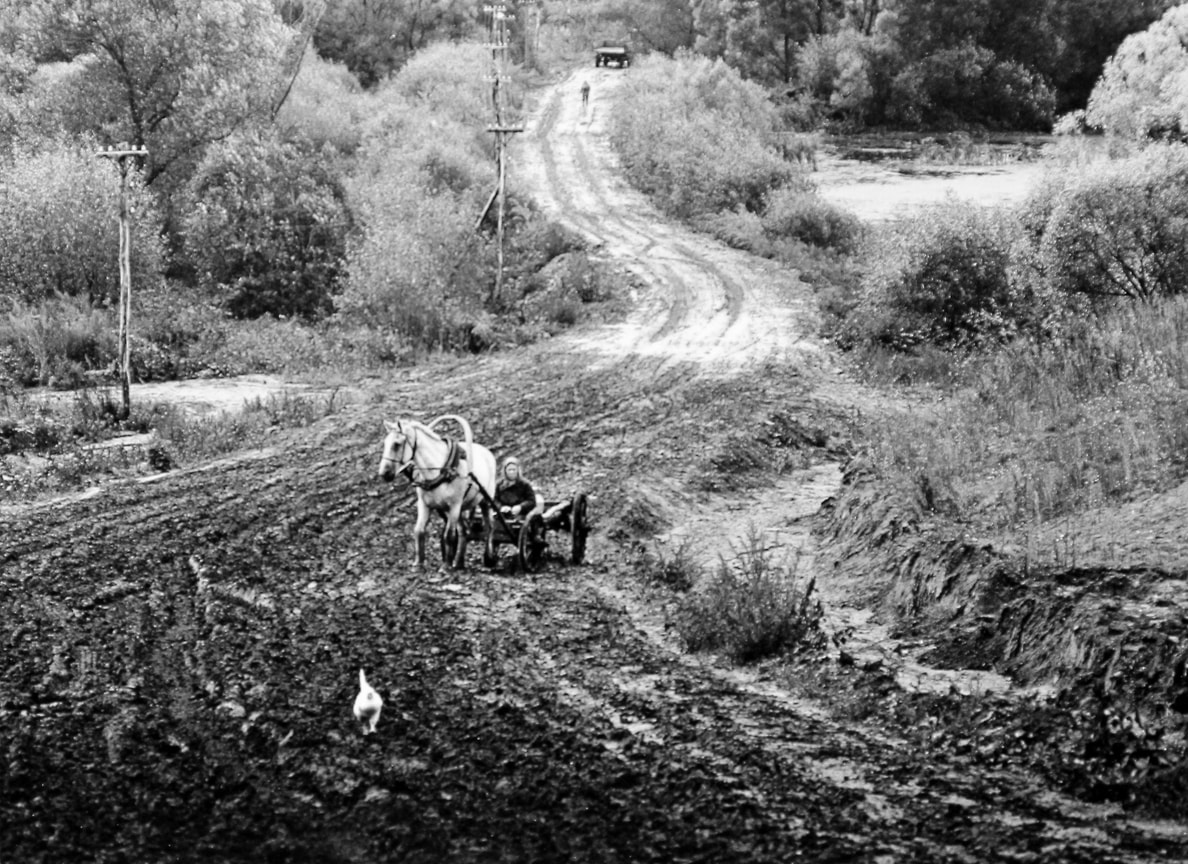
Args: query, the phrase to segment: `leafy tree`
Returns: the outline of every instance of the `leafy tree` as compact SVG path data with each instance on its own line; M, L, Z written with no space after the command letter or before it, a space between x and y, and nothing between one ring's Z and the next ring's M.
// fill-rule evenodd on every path
M812 36L824 34L834 27L845 13L841 0L704 0L694 5L694 23L698 33L697 50L711 57L724 59L745 76L766 83L789 83L792 79L799 46Z
M457 39L472 33L476 22L477 5L463 0L342 0L332 5L323 16L314 36L315 45L322 56L345 64L367 89L374 86L404 65L415 52L438 39Z
M620 24L630 35L630 41L637 50L649 50L671 56L683 48L692 48L696 38L694 2L689 0L612 0L605 14L607 20Z
M1012 129L1042 129L1051 124L1055 98L1041 78L1015 63L1001 61L989 49L967 42L955 48L940 50L909 66L893 81L892 119L902 124L927 128L948 128L976 124Z
M886 118L886 108L890 104L892 77L897 61L892 43L882 34L866 35L854 29L843 29L836 32L810 39L803 47L797 57L796 77L801 89L820 105L824 115L832 121L852 126L883 122Z
M1143 30L1159 19L1164 12L1179 4L1182 0L1056 0L1056 30L1053 44L1058 50L1040 53L1053 59L1051 68L1037 67L1048 74L1058 94L1058 110L1062 112L1085 106L1106 62L1115 52L1125 37Z
M274 11L270 0L40 0L37 11L42 53L56 51L85 65L86 73L77 86L78 105L103 141L127 141L148 147L149 155L144 166L145 183L152 184L168 174L175 184L181 183L208 143L224 139L269 110L277 88L281 57L292 35Z
M1108 131L1128 138L1171 137L1182 138L1188 130L1188 20L1188 6L1180 6L1169 11L1146 30L1126 38L1108 63L1090 97L1086 114L1087 121Z
M184 227L186 251L205 283L223 295L227 309L238 317L258 317L265 314L316 318L332 310L333 298L340 290L351 221L343 189L330 168L330 155L262 132L236 135L209 148L188 188L188 204Z

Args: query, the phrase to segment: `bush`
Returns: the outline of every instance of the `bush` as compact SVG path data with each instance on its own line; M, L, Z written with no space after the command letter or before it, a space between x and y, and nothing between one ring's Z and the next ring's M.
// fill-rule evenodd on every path
M207 286L222 292L228 310L237 317L251 318L267 314L315 319L333 310L333 297L341 290L346 244L351 222L344 191L324 155L266 134L239 135L210 148L188 187L189 211L184 221L185 250Z
M813 245L846 253L854 252L864 232L863 223L849 212L820 198L815 191L786 186L769 193L762 217L763 232L774 241L791 238Z
M612 121L611 142L620 155L628 179L670 213L683 219L739 208L759 212L770 189L789 183L798 171L777 154L779 114L762 89L742 79L723 62L685 56L673 61L653 56L639 63L632 86L620 103Z
M721 560L717 570L703 588L686 596L675 614L674 625L691 651L723 651L736 663L747 663L803 647L821 645L823 611L820 601L814 595L815 583L813 579L800 586L796 585L796 568L774 564L761 535L752 528L742 549L736 549L734 561Z
M109 160L95 157L98 145L94 140L57 138L34 145L19 145L0 157L0 230L4 250L0 257L0 296L34 304L58 294L82 297L96 304L114 304L119 298L118 235L119 174ZM160 219L150 194L143 189L138 171L129 170L128 193L131 212L131 274L134 290L159 283L164 257Z
M863 278L861 299L843 330L843 342L873 342L904 351L924 343L949 347L1007 338L1035 313L1030 296L1012 286L1011 255L1019 227L1007 214L969 204L951 201L926 210L913 220L890 226L875 238L866 258L873 263Z
M1176 295L1188 291L1188 149L1181 145L1155 145L1132 157L1113 163L1104 163L1091 172L1083 171L1065 178L1065 185L1047 186L1028 205L1039 236L1037 250L1040 268L1054 287L1062 291L1096 297L1127 297L1148 302L1158 296Z

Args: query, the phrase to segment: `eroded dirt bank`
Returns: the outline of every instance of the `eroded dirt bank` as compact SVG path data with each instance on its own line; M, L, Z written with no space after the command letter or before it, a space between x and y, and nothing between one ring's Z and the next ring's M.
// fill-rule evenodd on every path
M1184 858L1188 843L1176 824L1134 821L1118 808L1071 802L1025 770L918 749L881 717L838 720L765 668L747 673L680 652L663 625L666 597L641 584L635 570L640 545L694 535L709 560L750 527L813 556L807 519L840 480L838 457L860 413L891 408L840 375L812 336L811 299L793 275L681 232L658 218L618 179L596 119L628 76L592 72L594 119L581 116L575 76L545 97L520 159L540 199L603 243L604 255L633 269L643 287L628 327L586 330L521 352L421 366L369 387L370 397L248 459L108 490L82 501L0 515L0 848L10 860L393 861L1157 861ZM585 566L552 565L536 579L509 572L411 570L411 496L374 480L383 416L462 413L498 455L519 454L546 493L591 492L596 526ZM349 715L360 666L387 701L376 736L362 737ZM812 444L778 433L797 426L821 431Z

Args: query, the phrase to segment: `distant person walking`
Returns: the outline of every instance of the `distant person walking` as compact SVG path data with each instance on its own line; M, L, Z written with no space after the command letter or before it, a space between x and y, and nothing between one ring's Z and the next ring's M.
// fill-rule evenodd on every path
M580 92L581 94L583 109L588 106L590 90L590 86L588 81L583 81Z

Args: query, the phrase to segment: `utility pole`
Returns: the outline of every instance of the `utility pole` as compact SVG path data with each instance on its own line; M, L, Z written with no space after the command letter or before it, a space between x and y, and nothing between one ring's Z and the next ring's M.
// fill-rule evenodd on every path
M495 120L486 130L495 134L496 142L497 178L496 187L478 219L476 229L481 225L493 203L498 202L496 230L497 252L497 270L495 283L488 302L501 298L504 266L504 240L506 173L506 149L510 135L523 131L523 125L512 123L508 115L506 94L504 84L507 79L506 65L508 48L507 39L507 22L512 17L503 3L483 6L483 11L491 15L490 40L487 47L491 48L493 72L485 79L492 82L492 102Z
M136 146L123 142L115 147L99 151L95 155L101 158L109 158L114 160L120 172L119 217L119 265L120 281L118 359L122 388L122 402L121 419L127 419L130 413L130 390L131 376L129 331L131 303L130 246L130 222L127 198L127 187L128 157L146 158L149 152L142 145Z

